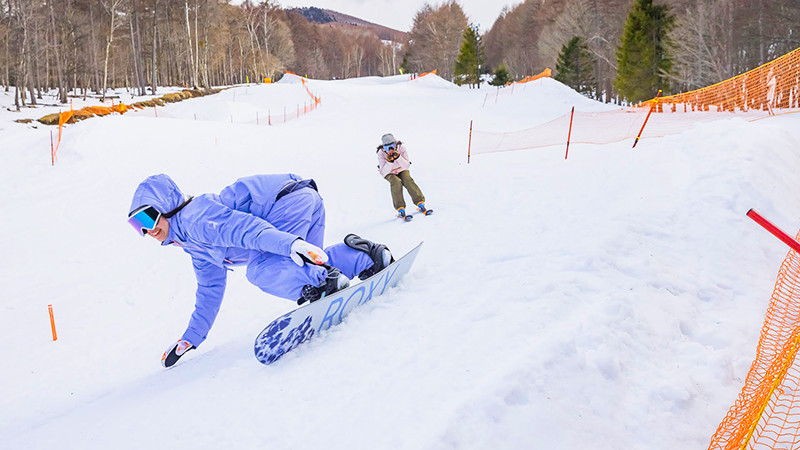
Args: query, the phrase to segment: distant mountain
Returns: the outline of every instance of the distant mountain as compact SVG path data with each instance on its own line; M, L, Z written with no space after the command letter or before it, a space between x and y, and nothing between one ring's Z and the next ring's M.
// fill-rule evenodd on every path
M302 15L309 21L322 24L333 24L357 27L361 27L373 30L380 39L389 41L400 42L405 42L407 37L407 33L363 20L359 18L328 9L323 9L315 7L306 7L302 8L292 8L287 11L297 12Z

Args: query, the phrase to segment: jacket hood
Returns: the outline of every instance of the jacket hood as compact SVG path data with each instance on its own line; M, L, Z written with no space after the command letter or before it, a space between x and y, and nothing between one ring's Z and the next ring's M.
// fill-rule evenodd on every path
M130 208L129 213L142 206L147 205L154 207L163 214L171 211L179 206L184 200L184 196L174 181L168 176L164 174L154 175L149 177L139 184L134 193Z

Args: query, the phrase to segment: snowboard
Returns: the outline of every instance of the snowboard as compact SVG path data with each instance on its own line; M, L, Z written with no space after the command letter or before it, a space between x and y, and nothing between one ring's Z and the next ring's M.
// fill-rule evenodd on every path
M292 350L315 335L340 323L346 315L355 308L386 292L388 288L395 286L410 269L422 245L421 243L378 273L367 279L340 291L298 308L274 320L255 339L254 349L255 357L264 364L268 365L273 363L286 353Z

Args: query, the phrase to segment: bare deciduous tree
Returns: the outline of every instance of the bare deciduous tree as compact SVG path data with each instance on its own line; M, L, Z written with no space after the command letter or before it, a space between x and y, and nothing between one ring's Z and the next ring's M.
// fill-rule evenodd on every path
M409 41L406 59L410 69L419 72L437 70L437 74L448 80L453 80L455 64L460 49L463 31L467 28L468 24L466 16L460 5L455 0L450 0L435 8L426 4L416 13L413 26L409 36Z
M119 9L124 5L125 0L102 0L102 5L108 14L110 19L108 32L106 40L105 57L104 63L103 80L101 97L101 101L105 101L107 89L108 73L108 66L114 37L114 33L121 25L121 20L117 17Z

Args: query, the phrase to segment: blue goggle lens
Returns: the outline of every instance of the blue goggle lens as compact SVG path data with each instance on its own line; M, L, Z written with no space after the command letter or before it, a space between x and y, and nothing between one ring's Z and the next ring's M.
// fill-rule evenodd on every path
M139 208L138 208L129 214L128 221L141 236L144 236L148 230L153 230L158 222L161 215L153 206L145 205Z

